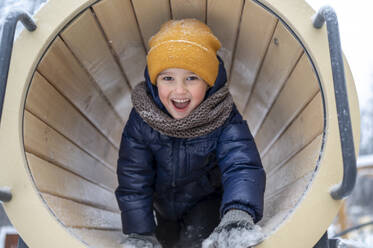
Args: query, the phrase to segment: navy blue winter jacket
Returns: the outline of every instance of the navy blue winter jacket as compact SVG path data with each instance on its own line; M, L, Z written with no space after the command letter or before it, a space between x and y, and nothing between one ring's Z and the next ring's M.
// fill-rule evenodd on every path
M263 211L263 199L265 187L265 175L257 149L247 124L234 106L230 116L224 124L210 133L196 138L176 138L163 135L146 124L133 108L123 132L120 148L117 171L119 185L115 192L121 213L124 234L133 233L145 234L155 232L155 223L153 213L153 207L164 217L174 220L178 219L191 207L214 192L218 190L216 184L212 181L210 172L219 167L223 192L220 211L222 216L227 210L234 208L243 210L249 213L257 223L262 217ZM214 85L206 94L206 99L226 83L226 75L223 63L219 58L220 64L218 76ZM167 113L158 96L157 88L151 84L146 70L145 73L148 91L152 96L156 104Z

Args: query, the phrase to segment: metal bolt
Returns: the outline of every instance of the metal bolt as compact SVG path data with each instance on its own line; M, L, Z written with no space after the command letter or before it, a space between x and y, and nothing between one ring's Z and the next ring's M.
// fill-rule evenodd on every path
M275 37L274 40L274 44L278 46L279 44L279 39Z

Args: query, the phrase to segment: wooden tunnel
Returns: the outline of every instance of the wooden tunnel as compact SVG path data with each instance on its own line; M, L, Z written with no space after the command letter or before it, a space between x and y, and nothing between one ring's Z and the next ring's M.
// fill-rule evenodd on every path
M1 165L0 186L10 186L14 198L4 206L10 219L29 247L37 248L50 247L118 247L121 236L120 213L113 193L117 184L115 172L121 133L131 108L130 94L135 85L143 80L148 40L159 28L162 23L170 19L196 18L207 23L223 44L220 54L225 62L228 74L230 90L239 109L248 123L257 143L267 175L264 219L260 222L267 239L258 247L313 247L331 223L341 203L332 199L329 193L331 187L342 181L342 162L332 77L327 38L325 26L319 30L313 28L311 18L314 12L303 0L151 0L50 0L35 17L38 28L34 33L23 31L15 43L10 69L0 133L0 161ZM359 138L359 113L356 93L349 68L345 62L345 68L356 150Z

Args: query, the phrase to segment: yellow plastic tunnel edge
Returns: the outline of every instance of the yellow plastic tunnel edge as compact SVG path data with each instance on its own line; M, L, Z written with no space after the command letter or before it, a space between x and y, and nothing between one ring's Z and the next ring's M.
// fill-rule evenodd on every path
M35 17L38 27L34 33L22 32L20 36L15 43L11 64L0 132L0 163L2 171L0 178L1 186L10 186L13 194L13 200L4 204L7 213L15 227L30 247L50 247L52 241L54 247L87 247L81 242L71 235L52 214L41 198L30 176L26 162L23 145L23 112L25 99L30 80L40 58L50 43L62 28L83 9L95 2L94 0L68 0L64 1L50 0ZM260 2L267 6L285 21L298 36L308 51L320 76L324 96L326 113L326 126L325 142L319 168L307 195L294 212L278 230L259 246L262 247L312 247L322 235L330 224L338 210L340 203L330 198L329 189L339 183L342 177L342 170L338 168L342 166L337 119L329 58L325 27L319 31L312 27L311 18L314 12L305 2L289 0L264 0ZM346 74L348 85L349 97L356 151L358 146L359 136L359 112L356 92L348 65L346 64Z

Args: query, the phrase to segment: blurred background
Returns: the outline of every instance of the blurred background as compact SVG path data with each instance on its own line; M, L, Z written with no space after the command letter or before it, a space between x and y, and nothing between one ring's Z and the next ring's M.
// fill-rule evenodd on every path
M373 42L373 33L370 28L373 23L371 19L373 5L373 1L367 0L306 0L316 12L322 5L329 5L334 8L338 16L340 31L342 48L349 62L355 82L359 99L361 120L361 132L360 149L358 161L358 179L354 190L351 196L346 199L344 204L334 222L328 229L329 237L340 236L346 244L342 247L362 247L364 248L373 247L373 50L372 46ZM2 25L6 16L10 9L18 7L23 8L33 15L48 0L0 0L0 35L2 31ZM16 248L17 236L16 231L11 225L0 204L0 248ZM20 24L17 28L16 35L21 31L22 27ZM352 230L344 234L345 230Z

